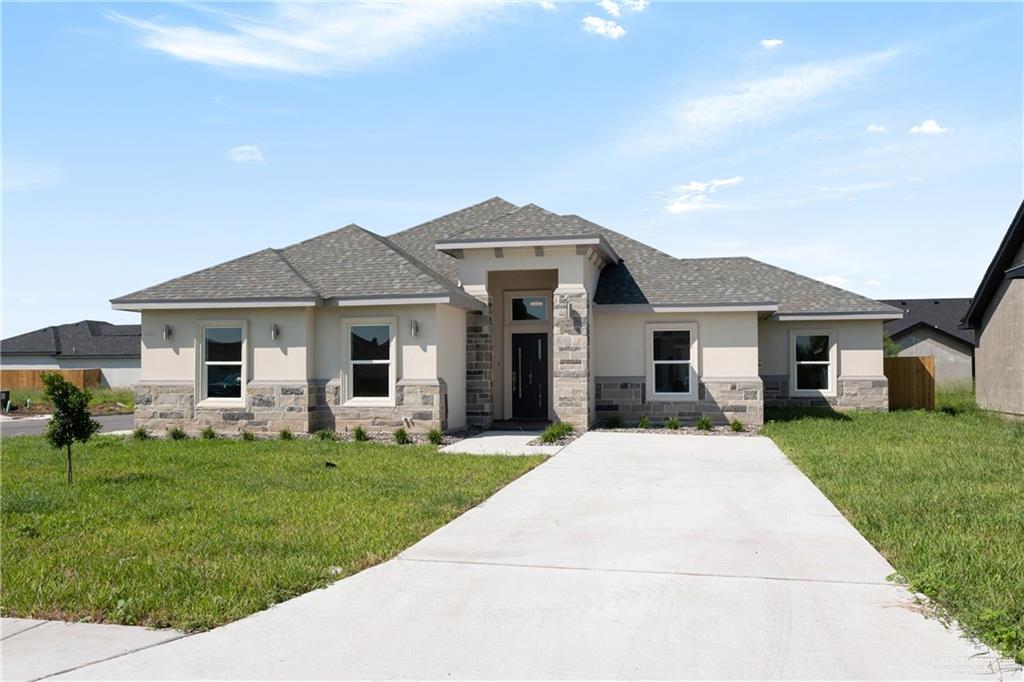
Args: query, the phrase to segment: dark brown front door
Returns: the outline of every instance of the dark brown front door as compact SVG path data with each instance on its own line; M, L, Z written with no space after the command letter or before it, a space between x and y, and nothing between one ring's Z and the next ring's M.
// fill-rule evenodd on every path
M548 390L547 333L516 333L511 335L512 412L515 419L533 419L546 420L548 416Z

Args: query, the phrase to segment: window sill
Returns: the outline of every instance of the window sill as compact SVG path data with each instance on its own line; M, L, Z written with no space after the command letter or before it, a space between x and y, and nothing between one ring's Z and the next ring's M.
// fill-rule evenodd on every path
M350 398L342 403L341 407L396 407L396 401L392 398Z
M683 393L673 394L660 393L656 394L647 394L647 402L693 402L697 399L695 393Z
M223 408L236 407L245 408L245 402L244 398L234 399L236 398L208 398L197 403L195 407L198 409L205 408Z
M823 398L832 398L836 397L836 392L833 390L823 390L803 389L805 390L794 389L789 392L789 397L800 398L816 397Z

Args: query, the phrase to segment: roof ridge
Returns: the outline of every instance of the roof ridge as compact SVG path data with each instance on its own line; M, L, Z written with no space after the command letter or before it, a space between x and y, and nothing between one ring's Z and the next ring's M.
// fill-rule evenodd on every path
M395 244L388 238L361 227L355 226L401 256L422 272L444 286L447 290L454 290L460 293L466 293L460 288L455 286L449 280L438 273L404 249Z
M315 294L320 298L324 298L321 291L315 286L301 270L299 267L290 261L281 249L275 248L269 249L274 252L285 265L294 272L297 277Z
M274 251L285 250L325 237L352 228L364 229L356 223L349 223L347 225L327 231L287 245L278 249L274 248L269 249Z
M389 239L399 236L405 233L432 223L440 221L457 215L479 207L490 202L497 200L508 203L516 207L514 210L521 208L497 195L487 199L428 220L422 222L399 231L388 236Z
M489 218L479 223L462 229L447 236L448 240L449 239L466 232L505 218L526 208L531 206L545 210L535 204L530 203L522 206L517 206L509 211L500 215Z

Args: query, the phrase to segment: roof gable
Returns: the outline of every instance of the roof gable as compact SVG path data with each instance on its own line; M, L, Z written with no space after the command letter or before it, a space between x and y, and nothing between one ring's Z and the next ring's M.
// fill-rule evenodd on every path
M1016 270L1015 266L1024 265L1024 202L1023 200L983 277L962 322L966 328L977 328L998 288L1010 270Z
M904 319L885 322L884 332L891 337L895 337L923 324L945 333L971 345L975 344L974 331L959 329L959 323L966 313L972 299L966 298L952 298L948 299L890 299L883 302L903 310L905 314Z

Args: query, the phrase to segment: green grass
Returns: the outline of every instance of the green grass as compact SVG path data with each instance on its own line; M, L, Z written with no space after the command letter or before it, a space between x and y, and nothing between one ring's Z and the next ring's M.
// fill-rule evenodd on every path
M5 438L0 456L0 535L3 588L0 603L2 615L120 623L197 630L232 621L387 559L476 504L541 461L543 457L483 457L437 453L434 447L329 442L311 439L246 442L227 439L175 441L96 437L88 445L74 447L76 482L69 488L64 481L64 459L39 437Z
M1008 423L977 409L969 390L938 395L936 412L852 413L840 415L811 411L768 414L783 420L767 422L761 433L772 438L797 466L831 499L854 526L888 559L911 588L928 596L943 617L956 618L969 632L1022 663L1024 657L1024 424Z
M97 407L101 405L109 405L120 403L126 406L128 411L134 411L134 394L132 388L89 388L88 390L92 397L89 403L90 407ZM10 397L12 405L18 407L24 407L28 399L32 400L33 405L49 404L43 393L42 389L35 390L19 389L12 389Z
M572 424L564 422L555 422L546 427L538 438L543 443L549 444L556 443L570 435L574 430Z

